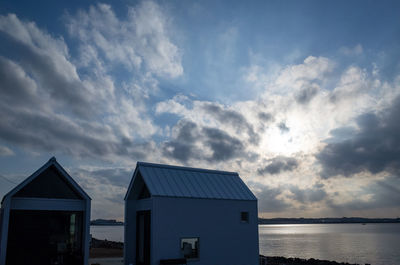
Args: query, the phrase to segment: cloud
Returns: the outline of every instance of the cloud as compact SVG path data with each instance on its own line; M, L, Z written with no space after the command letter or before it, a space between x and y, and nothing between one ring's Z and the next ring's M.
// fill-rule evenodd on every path
M362 69L356 66L350 66L345 70L341 76L337 86L333 90L329 97L332 102L339 102L345 100L352 100L355 96L360 95L364 96L368 95L368 90L373 90L377 85L381 84L375 80L369 78L368 74L365 69Z
M173 133L173 139L164 143L162 147L164 155L175 159L182 162L186 162L191 159L195 159L199 157L201 150L196 146L196 142L198 139L199 131L198 127L195 123L188 121L181 120L174 128Z
M293 185L290 188L290 192L293 194L289 197L295 200L304 204L310 203L319 202L326 198L327 194L323 187L323 184L316 184L311 188L307 188L303 189Z
M220 105L214 103L208 102L202 106L206 112L213 116L219 121L225 123L230 123L235 126L240 127L244 126L245 127L249 126L243 115L237 112L236 111L223 109Z
M73 174L78 174L76 175L84 176L84 178L89 178L105 185L109 185L121 187L126 189L129 185L131 178L133 175L134 168L114 168L111 167L107 168L81 168L73 169Z
M177 115L180 119L176 125L172 128L172 137L163 143L163 152L166 156L185 163L191 160L204 161L215 163L241 158L247 160L255 158L256 154L250 150L251 146L256 146L260 138L259 134L256 130L253 123L248 120L246 116L236 110L231 106L227 106L214 102L194 100L184 96L175 96L174 98L158 103L156 107L156 114L161 115L167 113L171 113Z
M22 66L4 57L0 57L0 67L1 87L0 94L3 99L0 103L0 115L2 122L0 126L0 138L8 142L28 149L43 150L54 152L60 150L64 153L80 157L88 157L104 159L112 159L117 156L130 156L140 158L146 157L144 153L137 146L147 146L151 151L151 143L144 144L134 140L121 137L117 137L118 131L97 121L86 120L80 115L78 119L72 115L66 115L63 110L63 105L59 106L58 101L52 103L52 97L47 89L39 80L33 79L27 74ZM125 108L125 113L130 113L129 108ZM87 105L78 107L83 109ZM124 122L130 122L129 118Z
M182 120L174 127L173 132L172 139L163 143L163 154L169 157L177 160L181 162L186 162L193 159L204 160L215 163L216 162L224 161L232 159L232 158L246 156L243 153L243 143L238 139L231 136L222 130L216 128L204 127L198 125L190 121Z
M271 114L269 113L263 112L259 112L258 115L258 117L261 121L266 122L273 120L273 118Z
M319 89L319 84L325 79L326 75L332 72L335 66L335 63L329 59L325 57L320 57L308 56L302 64L292 65L286 67L280 71L277 77L273 82L273 92L282 94L293 91L302 91L311 87L314 89Z
M358 44L353 47L342 47L338 50L343 54L349 56L355 55L359 55L363 53L363 48L361 44Z
M304 214L310 216L330 214L330 202L343 203L346 199L357 202L357 198L350 196L366 180L359 175L354 183L321 179L319 172L321 166L316 156L326 146L352 140L359 130L356 120L360 115L371 112L380 113L382 109L399 90L396 82L382 81L380 76L358 66L338 67L338 62L322 57L308 57L301 63L283 67L271 76L262 76L260 81L257 73L253 76L250 85L260 82L264 87L262 94L255 100L238 101L230 104L198 100L188 96L180 95L159 103L156 107L157 115L174 114L179 120L172 130L172 137L164 142L164 147L170 148L167 157L187 164L208 165L218 162L212 159L212 152L206 141L203 128L216 128L237 139L242 143L243 150L237 152L220 160L219 166L239 171L246 182L259 181L259 186L251 188L260 199L260 213L278 213L282 215ZM251 144L248 124L260 138L257 144ZM182 131L189 131L190 138L178 137L183 123L191 124ZM345 198L337 199L336 193L345 194ZM334 164L332 168L340 168L340 164ZM259 73L264 68L258 68ZM359 192L360 197L365 196Z
M291 130L290 129L285 123L286 122L281 122L277 125L278 127L282 134L283 133L287 133Z
M118 18L110 6L106 4L99 4L90 7L89 11L79 11L75 16L67 15L66 17L68 32L84 44L81 48L82 56L86 62L94 59L86 56L89 48L95 55L95 59L100 56L105 61L112 64L116 63L124 65L128 70L139 69L158 75L170 77L176 77L183 74L183 68L181 64L181 56L178 47L172 43L168 34L168 19L157 4L151 1L144 1L134 7L128 7L126 19L123 20Z
M249 137L249 141L255 144L257 144L259 140L259 136L254 130L253 126L247 122L246 118L243 115L236 111L227 109L224 109L219 105L215 103L207 103L202 106L207 113L216 119L223 124L230 124L239 130L246 129ZM265 114L263 117L265 118Z
M337 211L354 211L377 210L386 209L390 208L399 210L397 209L400 204L400 178L397 176L390 175L381 179L375 180L364 186L360 190L353 192L354 199L353 197L350 201L340 202L330 201L328 205Z
M10 156L14 155L14 152L9 148L5 146L1 146L0 144L0 157L5 156Z
M204 128L214 128L228 136L218 143L231 143L234 148L226 149L227 154L223 159L220 154L214 161L230 162L229 166L236 161L242 160L238 169L252 172L248 175L279 174L284 175L293 174L294 168L304 173L306 169L299 167L297 160L279 159L268 161L273 157L279 157L288 158L303 154L314 154L320 150L322 142L329 136L329 132L341 126L350 127L355 117L368 110L380 108L392 87L391 83L384 85L366 70L353 66L333 72L338 63L325 57L317 57L309 56L301 63L283 67L274 75L266 79L270 83L264 83L265 89L261 97L256 100L239 101L229 104L193 99L194 96L177 95L170 99L159 102L155 107L157 115L172 114L179 120L172 130L172 137L164 141L162 150L165 156L186 163L209 162L217 145L207 140ZM190 133L196 136L188 142L179 136L185 130L180 126L190 122ZM307 162L308 165L313 165L315 156L311 155ZM257 82L258 76L254 75L253 81ZM307 171L307 175L314 175L315 173ZM236 151L241 147L243 151ZM170 130L169 125L165 129Z
M37 89L35 81L31 79L19 65L1 56L0 57L0 80L2 80L0 94L3 101L10 102L21 107L27 104L31 106L39 103L36 95Z
M89 168L81 167L79 168L74 168L70 170L71 174L92 199L92 219L101 218L111 218L123 220L124 210L124 197L133 173L134 168L115 168L111 167L107 168Z
M105 159L111 159L115 156L129 156L138 158L142 158L146 157L146 151L138 147L151 149L151 144L139 144L129 140L119 139L115 139L112 131L95 122L91 123L77 123L62 115L52 114L48 113L32 112L25 110L11 110L5 106L0 106L0 117L3 122L0 125L0 138L8 142L30 149L44 150L54 152L60 150L64 153L81 157L87 157Z
M66 15L64 21L68 22L68 28L81 52L79 59L69 53L68 46L63 37L55 37L39 27L33 22L22 21L14 14L0 16L0 39L14 48L10 53L0 57L0 96L4 99L0 103L2 122L0 126L0 139L29 150L59 152L81 158L85 157L111 161L127 161L133 159L142 159L151 154L157 156L158 152L154 143L150 138L159 131L150 116L146 100L151 92L158 90L158 81L155 77L171 78L181 75L183 70L178 49L170 40L167 29L168 19L154 2L144 2L139 5L129 8L127 17L124 21L117 18L110 6L100 4L86 11L82 10L75 16ZM114 77L115 69L121 70L120 65L124 65L129 73L126 79ZM129 56L129 48L135 48L141 62L135 66L133 57ZM115 38L110 34L116 34Z
M314 84L310 84L310 86L308 86L297 92L295 96L296 101L301 104L306 104L310 102L317 94L319 91L319 87Z
M32 88L25 88L25 91L34 89L34 86L27 76L29 74L46 94L50 104L55 101L59 107L63 107L64 111L70 111L77 115L86 117L95 111L92 100L91 92L81 81L78 75L75 67L68 59L69 55L67 47L63 40L53 38L47 33L41 30L33 23L21 22L14 13L6 16L0 16L0 31L4 33L8 36L8 40L13 46L15 51L18 55L19 64L23 68L25 73L22 73L20 68L14 64L11 69L4 68L5 63L10 65L13 63L2 59L1 63L3 66L2 71L6 74L12 71L16 71L15 76L20 81L19 85L26 85ZM5 80L6 85L9 80Z
M259 212L262 213L272 213L270 212L277 213L282 212L290 208L292 206L284 200L281 196L283 192L282 188L276 187L272 187L259 183L253 182L249 182L248 184L257 197L258 201Z
M87 189L94 200L94 215L101 216L104 208L110 209L110 215L121 216L123 209L122 199L131 173L126 167L137 159L217 168L240 172L245 181L261 181L253 187L260 200L260 211L285 214L309 205L323 208L334 192L345 188L341 182L335 187L329 183L335 179L320 179L316 170L319 161L327 177L341 174L350 176L367 171L395 173L398 168L395 146L399 144L393 135L398 135L398 131L393 124L398 121L381 109L399 90L395 83L381 78L377 64L372 72L357 65L344 66L328 57L306 56L301 63L277 66L270 71L264 66L249 65L248 78L241 78L242 91L258 91L253 97L233 102L224 96L220 102L200 99L211 98L215 95L171 95L171 91L179 91L183 85L190 85L183 74L184 50L174 43L175 31L168 13L155 2L142 1L135 6L126 8L126 13L115 12L109 4L98 4L64 16L69 36L65 39L38 27L35 23L22 20L15 15L0 16L0 42L16 48L0 57L0 120L0 141L12 151L15 147L41 154L48 152L66 154L83 166L87 160L96 164L109 163L109 168L78 168L76 173L82 186ZM225 61L232 61L232 48L218 55L225 60L215 63L215 56L209 56L210 65L215 68ZM230 30L221 38L220 45L235 39L240 33L240 28ZM0 147L0 155L10 153L7 149ZM367 190L366 195L373 198L375 193ZM350 184L348 194L357 189ZM364 157L356 158L365 150Z
M235 136L238 138L245 138L249 143L253 145L257 144L260 138L252 123L248 121L246 116L236 110L231 106L227 106L214 102L196 100L192 100L186 96L178 95L169 100L163 101L157 104L156 109L156 114L170 113L175 114L186 120L189 120L199 125L214 128L222 128L230 134Z
M212 153L209 159L211 161L215 160L216 161L222 161L230 159L236 157L240 156L243 149L243 143L238 139L229 135L225 132L219 129L215 128L203 128L202 132L204 133L205 139L205 145L209 147Z
M170 39L171 29L168 17L158 5L148 0L135 6L127 8L128 12L124 19L118 18L110 6L101 4L80 11L74 15L66 14L64 20L71 38L64 38L48 32L33 22L22 20L14 14L0 16L0 38L2 45L13 47L0 57L0 120L0 140L11 147L0 146L0 155L11 155L13 146L27 152L60 154L70 156L79 166L88 161L95 164L105 164L132 165L132 161L152 159L156 160L160 153L152 137L160 131L150 116L151 106L147 100L158 90L159 78L166 80L183 75L180 50ZM89 169L81 168L74 171L78 181L93 199L93 216L108 218L123 217L123 196L130 179L132 172L124 168Z
M327 178L341 175L350 177L357 173L367 171L373 174L379 173L383 171L396 172L400 172L400 151L397 146L400 146L400 140L398 136L400 133L400 121L398 113L400 113L400 97L396 97L391 106L381 112L377 113L371 112L360 115L356 120L357 132L345 138L341 141L338 139L332 139L316 156L323 168L322 177ZM334 133L341 129L339 127ZM342 132L346 131L343 127Z
M284 157L280 156L274 158L267 161L269 164L263 168L259 168L257 171L259 175L272 174L270 175L277 174L278 174L285 171L291 171L298 167L298 163L296 159L289 157Z

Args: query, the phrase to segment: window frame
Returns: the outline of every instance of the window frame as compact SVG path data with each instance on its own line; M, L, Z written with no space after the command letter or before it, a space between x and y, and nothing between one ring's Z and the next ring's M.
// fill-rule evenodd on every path
M185 236L180 238L179 247L182 254L184 258L188 260L189 261L195 261L200 260L200 237L198 236ZM197 257L191 258L186 258L184 255L182 246L183 242L181 242L185 239L197 239L198 244L197 245Z

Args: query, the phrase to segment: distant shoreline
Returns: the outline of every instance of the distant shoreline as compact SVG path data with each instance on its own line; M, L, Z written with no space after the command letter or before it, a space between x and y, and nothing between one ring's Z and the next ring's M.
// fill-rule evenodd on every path
M114 219L97 219L95 220L91 220L90 223L91 226L123 226L125 222L117 221Z
M387 223L400 223L400 218L371 218L349 217L345 217L341 218L269 218L271 219L263 218L258 218L258 225L267 224L342 224L353 224L351 223L358 224L356 223L363 224L369 224L374 223L378 224ZM91 226L123 226L124 222L114 220L110 220L98 219L96 220L92 220L90 223Z
M259 218L258 221L259 224L342 224L350 224L354 223L355 224L360 223L358 224L385 223L400 223L400 218L370 218L348 217L341 218L273 218L269 219L263 218Z
M124 226L123 222L122 224L111 224L107 223L103 224L95 224L97 223L93 224L91 222L90 226Z

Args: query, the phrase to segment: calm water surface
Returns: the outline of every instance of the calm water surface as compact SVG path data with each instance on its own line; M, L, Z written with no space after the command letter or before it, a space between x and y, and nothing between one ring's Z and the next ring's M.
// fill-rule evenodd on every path
M302 225L259 225L259 235L260 253L269 256L277 256L324 259L341 262L358 263L362 264L369 263L375 265L396 265L400 264L400 224L368 224L364 225L358 224L306 224Z
M307 224L299 225L259 225L259 242L260 254L268 256L301 257L299 258L313 258L363 264L368 263L372 265L400 265L400 224L368 224L364 225L358 224ZM123 226L91 226L91 233L93 237L100 239L104 239L123 242Z
M102 239L102 240L106 239L111 241L124 242L124 226L90 226L90 232L92 236L93 237L97 239Z

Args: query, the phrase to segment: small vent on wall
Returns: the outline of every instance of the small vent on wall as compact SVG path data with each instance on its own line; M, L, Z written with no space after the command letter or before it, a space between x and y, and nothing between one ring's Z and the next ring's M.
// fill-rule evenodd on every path
M249 223L249 212L241 212L241 222L244 223Z

